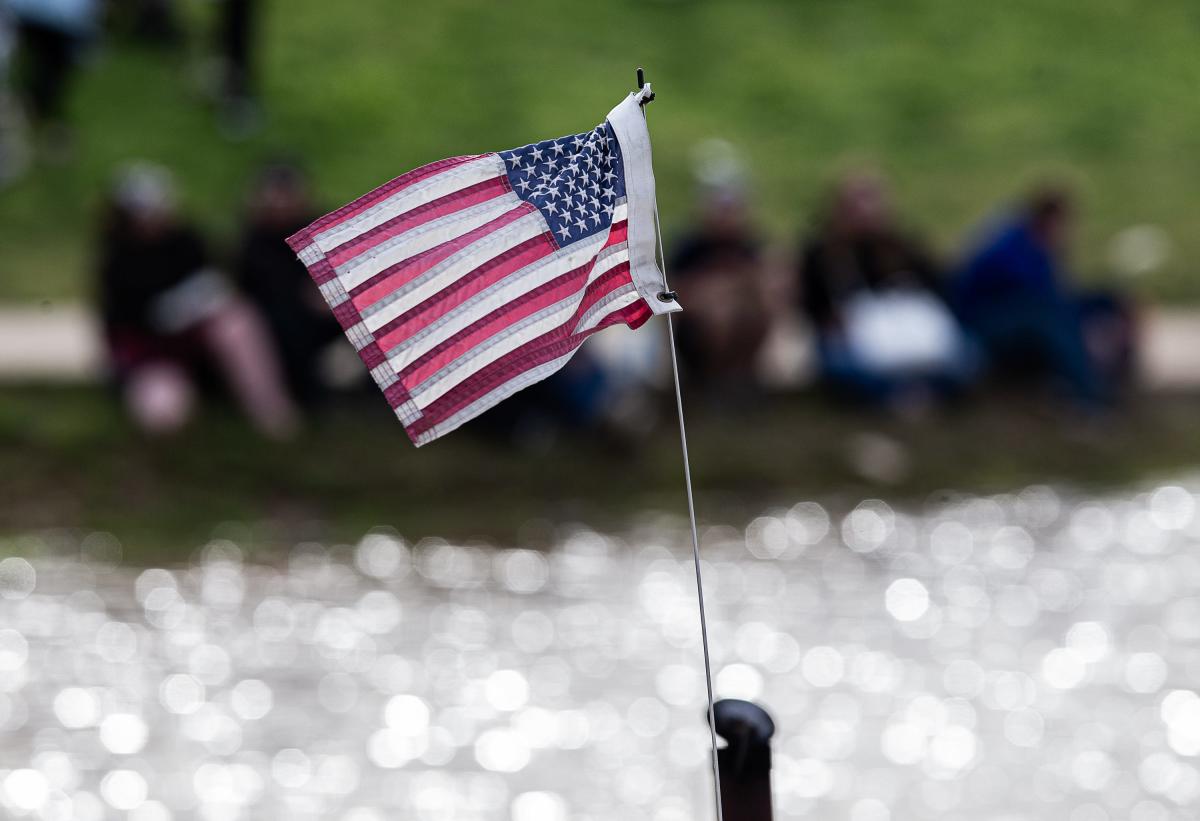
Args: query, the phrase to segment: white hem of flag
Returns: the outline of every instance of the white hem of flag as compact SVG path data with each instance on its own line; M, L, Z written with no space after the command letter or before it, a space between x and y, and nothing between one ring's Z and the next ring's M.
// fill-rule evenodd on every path
M656 262L655 201L655 189L649 133L640 106L640 93L634 92L610 112L607 118L620 144L624 169L628 215L628 241L631 276L639 294L655 314L665 314L683 310L675 300L663 301L658 296L668 290L665 279Z

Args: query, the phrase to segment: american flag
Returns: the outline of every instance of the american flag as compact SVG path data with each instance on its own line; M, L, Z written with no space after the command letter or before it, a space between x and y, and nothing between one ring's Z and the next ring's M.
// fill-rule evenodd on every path
M419 446L448 433L518 391L551 375L565 364L588 335L620 322L636 329L652 315L680 310L669 296L655 258L654 187L649 138L640 105L650 90L630 94L595 129L506 151L441 160L404 174L312 224L289 239L414 443Z

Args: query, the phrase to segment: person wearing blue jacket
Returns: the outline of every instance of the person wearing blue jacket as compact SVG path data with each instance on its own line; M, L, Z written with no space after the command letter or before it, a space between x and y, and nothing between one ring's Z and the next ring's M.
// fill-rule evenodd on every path
M1073 211L1069 195L1061 189L1048 187L1037 191L1015 216L999 223L968 256L953 285L953 301L962 322L979 344L990 365L1009 372L1037 372L1065 383L1076 398L1089 405L1111 402L1118 382L1132 359L1132 320L1123 300L1110 294L1078 292L1070 281L1065 262Z

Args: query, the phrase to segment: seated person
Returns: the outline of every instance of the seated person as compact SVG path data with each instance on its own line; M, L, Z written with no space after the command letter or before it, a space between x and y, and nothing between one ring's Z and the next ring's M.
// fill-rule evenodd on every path
M942 297L938 272L931 258L896 225L885 184L876 175L860 172L849 175L835 187L823 221L801 251L799 296L802 310L815 330L820 377L832 388L860 399L892 405L931 395L948 396L966 387L974 372L972 353Z
M954 284L955 302L962 321L979 343L991 367L1014 373L1047 375L1064 383L1078 400L1091 404L1108 402L1132 368L1135 338L1131 309L1122 298L1106 293L1085 293L1074 290L1066 273L1065 259L1072 214L1068 193L1048 186L1034 193L1016 215L1000 222L969 255Z
M736 183L727 182L704 193L699 223L680 239L668 269L669 280L676 288L684 310L676 316L680 360L692 383L714 395L741 395L755 391L757 357L767 337L767 319L762 297L762 256L759 240L751 225L744 192Z
M320 353L332 342L343 339L340 327L305 267L286 243L287 238L313 221L319 214L312 204L307 180L303 172L294 166L281 164L268 167L260 175L252 193L246 225L234 260L234 269L239 284L265 319L275 343L292 394L303 404L311 404L322 398L325 391L317 366Z
M179 219L170 175L159 167L140 165L122 174L110 197L101 238L99 269L100 309L110 357L126 405L134 421L147 433L170 433L182 427L190 417L200 376L209 369L222 378L260 431L275 439L292 434L297 419L259 315L233 292L225 281L211 266L200 234Z

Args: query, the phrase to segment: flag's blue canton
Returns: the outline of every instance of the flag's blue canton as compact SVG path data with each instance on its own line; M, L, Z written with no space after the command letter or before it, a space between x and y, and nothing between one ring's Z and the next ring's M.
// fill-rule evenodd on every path
M587 132L498 153L505 163L509 182L520 198L536 206L544 216L559 245L564 246L608 229L616 202L625 196L625 181L620 147L611 126L606 122Z

